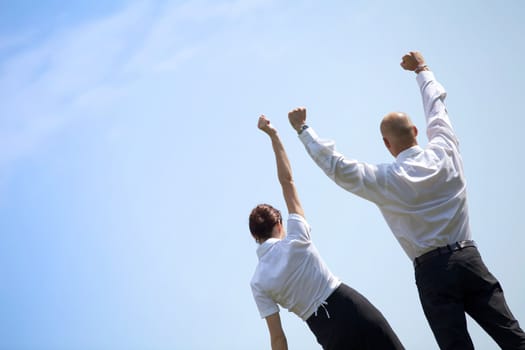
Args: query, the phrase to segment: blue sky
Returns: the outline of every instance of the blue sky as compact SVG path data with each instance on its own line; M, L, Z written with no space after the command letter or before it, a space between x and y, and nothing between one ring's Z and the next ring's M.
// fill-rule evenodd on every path
M257 261L246 220L251 208L262 201L284 209L268 139L256 129L257 117L264 112L279 129L293 167L295 178L315 243L333 272L366 296L383 312L408 349L438 349L418 302L412 266L373 205L338 188L310 160L287 121L287 110L306 105L310 124L322 137L336 139L339 151L358 159L376 163L392 161L381 142L378 127L381 116L392 110L406 111L424 131L421 103L414 75L399 68L400 57L408 50L420 50L448 92L448 110L460 139L468 182L472 231L487 265L503 285L512 312L525 324L524 239L521 140L525 124L522 109L525 4L521 1L443 1L439 3L411 1L195 1L0 1L0 314L0 349L268 349L269 337L250 294L249 281ZM291 349L319 349L313 337L300 319L285 311L281 314ZM474 322L468 322L477 349L493 349L496 345Z

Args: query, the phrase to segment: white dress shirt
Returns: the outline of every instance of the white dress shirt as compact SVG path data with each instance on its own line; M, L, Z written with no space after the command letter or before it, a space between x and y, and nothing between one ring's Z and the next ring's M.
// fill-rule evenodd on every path
M297 214L290 214L287 223L287 236L282 240L273 238L266 240L256 249L259 261L251 282L252 292L262 319L279 311L278 304L292 312L306 321L342 282L332 274L321 258L310 237L311 228L304 218Z
M433 72L423 70L416 78L421 92L427 127L428 145L424 148L417 145L405 150L398 155L393 163L374 165L347 158L336 150L334 141L321 140L311 127L304 130L299 136L311 157L324 172L341 187L376 204L379 208L391 230L409 257L413 259L435 248L463 240L471 240L466 194L466 186L457 139L448 116L444 102L446 95L445 89L436 81Z

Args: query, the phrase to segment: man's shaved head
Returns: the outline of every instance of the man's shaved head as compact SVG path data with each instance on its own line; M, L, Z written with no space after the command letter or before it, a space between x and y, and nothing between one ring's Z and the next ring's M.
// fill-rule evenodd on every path
M391 112L384 117L380 126L381 133L386 146L395 157L404 150L417 144L416 135L417 137L417 129L407 114L400 112Z
M383 136L387 136L391 137L400 138L406 137L411 135L413 124L409 117L405 113L399 112L391 112L384 117L381 123L381 132Z

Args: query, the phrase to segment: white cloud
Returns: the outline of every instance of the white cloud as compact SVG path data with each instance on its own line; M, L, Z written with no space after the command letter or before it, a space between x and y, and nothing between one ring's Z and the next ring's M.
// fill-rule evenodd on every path
M40 42L27 45L31 41L23 37L25 46L19 45L19 50L0 61L0 91L3 101L0 105L0 166L5 169L12 161L31 153L58 131L65 127L73 120L84 116L86 107L91 111L106 106L125 94L127 89L141 79L157 74L176 71L180 65L199 55L205 55L207 40L215 34L214 28L206 27L206 20L230 20L268 5L268 1L257 0L218 2L190 1L180 4L155 7L155 3L147 1L135 2L116 14L65 28ZM2 38L4 47L12 47L23 38Z
M186 48L179 52L177 47L162 48L153 44L167 38L160 38L149 33L156 22L148 3L142 2L133 4L115 15L85 23L73 28L68 28L36 45L22 49L0 62L0 92L2 99L0 106L0 165L4 168L14 160L30 153L55 132L67 125L69 121L79 116L74 109L75 105L81 106L89 101L92 105L99 103L106 104L111 96L119 96L124 88L122 81L129 82L130 76L146 74L156 66L167 68L169 61L171 66L188 56L189 52ZM150 58L137 63L129 71L130 65L126 63L139 54ZM21 39L13 38L1 38L5 46L12 46Z

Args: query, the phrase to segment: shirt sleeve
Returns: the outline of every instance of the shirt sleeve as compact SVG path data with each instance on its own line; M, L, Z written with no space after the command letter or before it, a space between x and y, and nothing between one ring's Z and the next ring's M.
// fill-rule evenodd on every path
M368 164L347 158L336 150L335 142L331 140L322 140L310 126L302 132L299 136L309 155L314 161L325 173L330 178L338 185L346 190L373 202L377 203L381 202L380 188L384 187L384 180L385 166Z
M256 283L252 282L251 287L254 299L258 309L261 318L265 318L275 313L279 312L279 308L278 304L274 301L259 288Z
M293 213L289 215L287 223L287 239L295 239L307 242L311 240L310 231L311 233L311 228L305 218L298 214Z
M416 79L420 88L425 116L427 125L427 135L430 143L438 144L447 148L457 148L459 143L452 127L445 104L445 99L447 94L444 88L435 78L433 72L429 71L423 71L417 75Z

